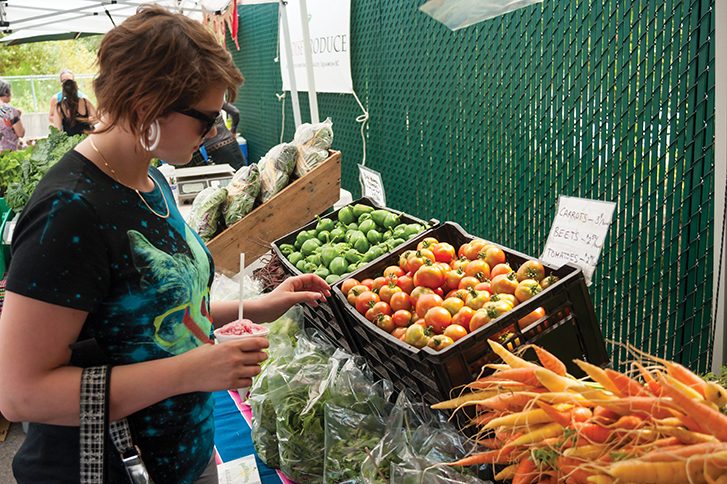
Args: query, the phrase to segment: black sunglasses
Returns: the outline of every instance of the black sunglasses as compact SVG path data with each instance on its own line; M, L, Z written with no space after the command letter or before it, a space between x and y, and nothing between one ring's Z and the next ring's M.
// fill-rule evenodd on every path
M192 108L187 108L175 110L179 113L199 120L205 123L205 129L202 135L203 139L212 129L218 121L222 119L221 111L216 114L217 115L210 116Z

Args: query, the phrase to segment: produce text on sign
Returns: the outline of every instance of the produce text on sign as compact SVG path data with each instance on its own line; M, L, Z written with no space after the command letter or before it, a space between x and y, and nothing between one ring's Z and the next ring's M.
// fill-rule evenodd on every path
M589 285L610 226L616 203L565 196L560 196L557 211L541 259L545 262L560 265L567 263L572 263L581 267Z

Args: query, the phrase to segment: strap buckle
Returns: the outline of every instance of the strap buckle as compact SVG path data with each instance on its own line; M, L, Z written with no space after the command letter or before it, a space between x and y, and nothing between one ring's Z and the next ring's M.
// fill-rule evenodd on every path
M131 482L134 484L153 484L145 465L141 457L141 450L135 445L121 454L122 461L129 477Z

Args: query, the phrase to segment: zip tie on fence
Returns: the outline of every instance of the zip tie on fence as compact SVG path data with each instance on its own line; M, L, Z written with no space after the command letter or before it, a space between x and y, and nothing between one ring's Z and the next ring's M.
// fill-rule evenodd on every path
M281 129L280 141L281 145L283 142L285 123L285 99L286 95L284 91L282 94L275 94L278 99L278 101L282 101L282 118Z
M352 91L353 95L356 100L364 113L356 118L356 122L361 123L361 127L362 145L363 154L361 166L365 166L366 158L366 141L364 131L366 123L369 118L369 114L364 107L353 89Z

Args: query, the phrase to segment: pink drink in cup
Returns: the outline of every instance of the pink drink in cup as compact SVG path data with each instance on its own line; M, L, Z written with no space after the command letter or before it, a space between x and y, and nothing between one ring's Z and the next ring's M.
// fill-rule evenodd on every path
M252 322L246 319L239 319L229 323L220 328L216 329L214 332L215 337L219 343L246 338L255 337L266 337L269 333L269 328ZM249 387L245 387L237 389L241 399L245 401L248 394Z

